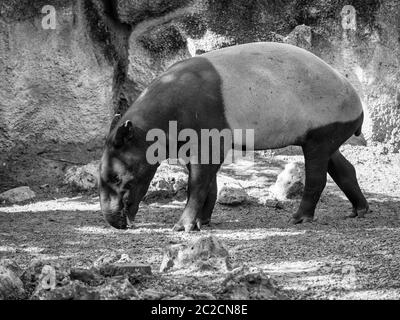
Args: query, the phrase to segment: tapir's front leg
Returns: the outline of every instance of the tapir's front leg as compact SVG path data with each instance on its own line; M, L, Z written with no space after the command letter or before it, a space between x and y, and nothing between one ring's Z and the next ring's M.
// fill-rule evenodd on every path
M217 185L217 177L215 177L210 186L208 195L204 204L201 217L201 221L202 225L205 225L210 224L211 220L212 213L216 203L218 190Z
M187 232L195 230L200 230L202 224L204 223L203 218L204 214L203 213L204 206L206 202L211 188L214 186L216 175L219 169L220 165L201 165L197 164L195 165L191 164L189 170L188 193L188 198L186 206L180 219L173 229L175 231L185 231Z

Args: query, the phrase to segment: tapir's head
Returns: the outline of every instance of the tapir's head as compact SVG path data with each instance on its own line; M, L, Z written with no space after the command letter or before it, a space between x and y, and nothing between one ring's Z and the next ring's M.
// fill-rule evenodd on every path
M138 210L139 204L149 188L149 185L156 171L157 167L149 164L146 158L146 144L144 132L133 125L129 120L124 123L117 125L111 132L107 140L100 167L99 191L100 197L101 209L108 223L112 226L118 229L126 229L129 221L133 221Z

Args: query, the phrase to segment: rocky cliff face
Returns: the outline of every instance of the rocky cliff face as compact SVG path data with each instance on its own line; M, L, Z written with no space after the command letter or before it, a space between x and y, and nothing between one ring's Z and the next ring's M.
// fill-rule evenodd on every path
M2 0L0 4L0 151L0 158L8 169L2 171L3 175L10 172L8 158L13 154L44 154L53 150L68 150L71 157L84 147L83 159L97 156L108 130L111 117L117 112L124 112L151 80L176 61L229 45L255 41L276 41L292 43L312 51L346 75L358 90L364 101L368 114L364 131L369 141L387 142L390 150L397 152L400 148L400 3L396 0L327 0L270 0L114 0L38 0L32 1ZM52 5L56 10L56 30L43 30L41 9L45 5Z

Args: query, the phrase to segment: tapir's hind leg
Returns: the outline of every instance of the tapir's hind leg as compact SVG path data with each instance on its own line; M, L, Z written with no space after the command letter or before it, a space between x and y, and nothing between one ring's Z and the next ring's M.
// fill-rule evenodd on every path
M186 206L180 219L173 229L175 231L192 231L200 228L203 223L203 208L206 206L211 208L211 203L215 204L215 201L208 201L208 197L211 189L214 185L214 181L216 181L216 175L220 165L191 164L189 172L188 191L188 198ZM209 215L211 213L207 211Z
M311 145L305 145L303 149L305 161L305 186L302 199L299 208L291 221L294 224L298 224L304 222L312 222L314 218L314 214L316 206L320 198L322 192L326 185L327 177L328 162L330 157L329 152L325 148Z
M330 175L352 204L353 206L353 214L349 217L364 217L364 214L368 212L369 208L368 203L361 191L357 180L355 168L353 166L339 151L336 151L331 157L329 161L328 170Z

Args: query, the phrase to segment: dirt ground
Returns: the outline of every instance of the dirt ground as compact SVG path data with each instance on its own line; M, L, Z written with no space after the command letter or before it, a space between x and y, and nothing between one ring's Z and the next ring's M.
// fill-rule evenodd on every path
M252 199L247 204L236 207L217 205L214 211L212 225L198 232L188 234L171 232L173 225L178 219L185 203L181 201L159 202L141 206L134 229L123 231L115 230L108 226L100 214L97 195L65 195L56 199L42 195L36 202L22 205L0 206L0 258L11 258L22 266L27 266L34 257L46 260L55 260L67 266L88 267L102 254L114 251L128 254L137 262L151 265L154 274L137 284L139 292L149 288L186 295L193 293L210 293L218 298L217 291L226 274L220 273L189 274L184 272L158 273L164 247L211 234L224 241L231 254L235 266L247 265L252 269L260 269L272 276L289 299L400 299L400 154L382 154L382 148L345 146L342 151L356 167L360 184L370 203L372 211L365 219L345 219L351 212L351 205L330 178L316 212L316 221L312 224L293 226L287 223L299 204L299 200L277 202L268 194L268 187L274 183L278 174L289 161L303 160L300 156L273 156L269 153L256 157L255 163L241 162L223 168L221 174L237 181L245 188Z

